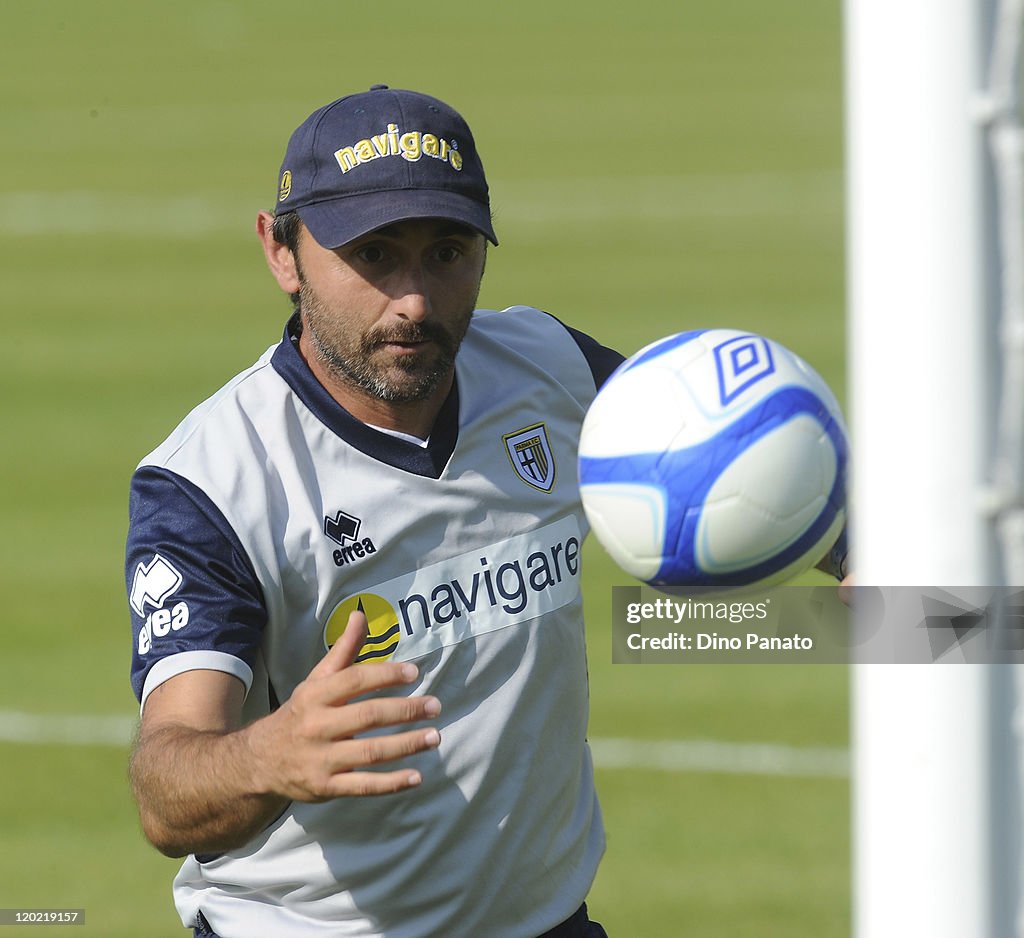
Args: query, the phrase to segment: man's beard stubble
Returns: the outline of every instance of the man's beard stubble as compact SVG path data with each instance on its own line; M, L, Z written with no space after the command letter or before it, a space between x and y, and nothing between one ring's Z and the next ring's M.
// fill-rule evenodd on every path
M337 379L387 403L411 403L429 398L446 378L454 365L456 354L469 325L472 306L457 324L455 334L436 322L417 323L409 322L385 328L377 327L362 335L342 332L331 325L331 316L320 299L304 280L300 278L300 308L303 318L304 328L308 330L314 352L321 364ZM373 364L372 355L386 343L429 341L434 343L435 358L428 362L422 361L419 356L394 360L386 368Z

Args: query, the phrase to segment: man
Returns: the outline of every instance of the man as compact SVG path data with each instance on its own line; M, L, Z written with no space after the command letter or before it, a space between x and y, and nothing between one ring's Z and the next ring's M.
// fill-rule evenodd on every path
M260 213L256 227L272 274L298 306L281 342L191 414L133 475L126 574L133 619L133 686L144 708L130 775L146 836L164 853L187 857L174 885L176 908L197 936L352 936L521 938L604 935L583 906L605 843L587 745L587 680L579 574L584 525L574 475L578 427L596 388L622 358L537 310L474 311L492 228L485 177L470 130L453 109L429 96L378 86L317 109L292 135L282 168L276 214Z

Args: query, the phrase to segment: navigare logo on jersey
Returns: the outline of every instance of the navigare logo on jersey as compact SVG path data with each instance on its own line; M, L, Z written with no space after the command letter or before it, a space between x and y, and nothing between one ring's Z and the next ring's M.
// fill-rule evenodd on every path
M549 493L554 485L556 471L554 458L548 438L545 423L539 423L503 436L507 453L515 470L521 479L531 486Z
M355 663L371 660L386 660L392 656L400 641L400 628L396 611L388 601L372 592L358 594L343 601L334 611L328 621L325 631L325 644L330 649L344 631L351 613L357 611L365 613L368 623L368 635L355 659Z
M579 596L581 531L576 516L569 516L530 532L432 564L347 597L333 609L324 630L324 646L330 648L344 630L351 612L362 608L369 622L369 636L356 660L408 660L479 635L532 620L571 603Z

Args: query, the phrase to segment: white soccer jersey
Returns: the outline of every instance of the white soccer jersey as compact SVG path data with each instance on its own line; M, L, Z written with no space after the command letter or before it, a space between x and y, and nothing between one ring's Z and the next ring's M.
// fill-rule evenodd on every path
M587 894L605 843L585 738L588 688L580 589L580 546L586 532L574 466L580 422L598 383L621 358L534 308L519 307L503 312L477 311L457 357L456 382L425 448L362 425L336 404L318 384L298 353L292 333L195 411L140 466L133 480L126 575L133 616L133 685L141 701L158 684L187 669L217 669L236 675L247 685L246 717L257 718L288 697L334 641L357 605L368 613L371 634L361 656L416 660L421 679L403 693L436 695L442 702L440 748L395 763L421 771L422 785L394 796L293 805L247 847L217 856L189 856L175 881L175 901L186 926L201 912L222 938L284 935L519 938L540 934L573 914Z

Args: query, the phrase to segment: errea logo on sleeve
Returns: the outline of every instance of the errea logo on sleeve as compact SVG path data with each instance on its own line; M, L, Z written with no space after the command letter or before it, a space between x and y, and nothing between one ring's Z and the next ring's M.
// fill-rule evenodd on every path
M130 592L130 604L138 616L145 616L145 608L147 603L159 609L166 599L178 589L183 581L181 574L166 560L160 554L156 554L148 564L139 563L135 571Z
M148 564L140 563L136 568L130 592L130 603L133 609L140 617L146 616L145 621L138 634L138 651L140 655L148 654L152 647L153 640L185 627L189 620L189 607L184 601L178 602L171 609L164 608L164 603L182 585L183 577L173 565L158 553ZM153 606L153 611L146 615L146 604Z

